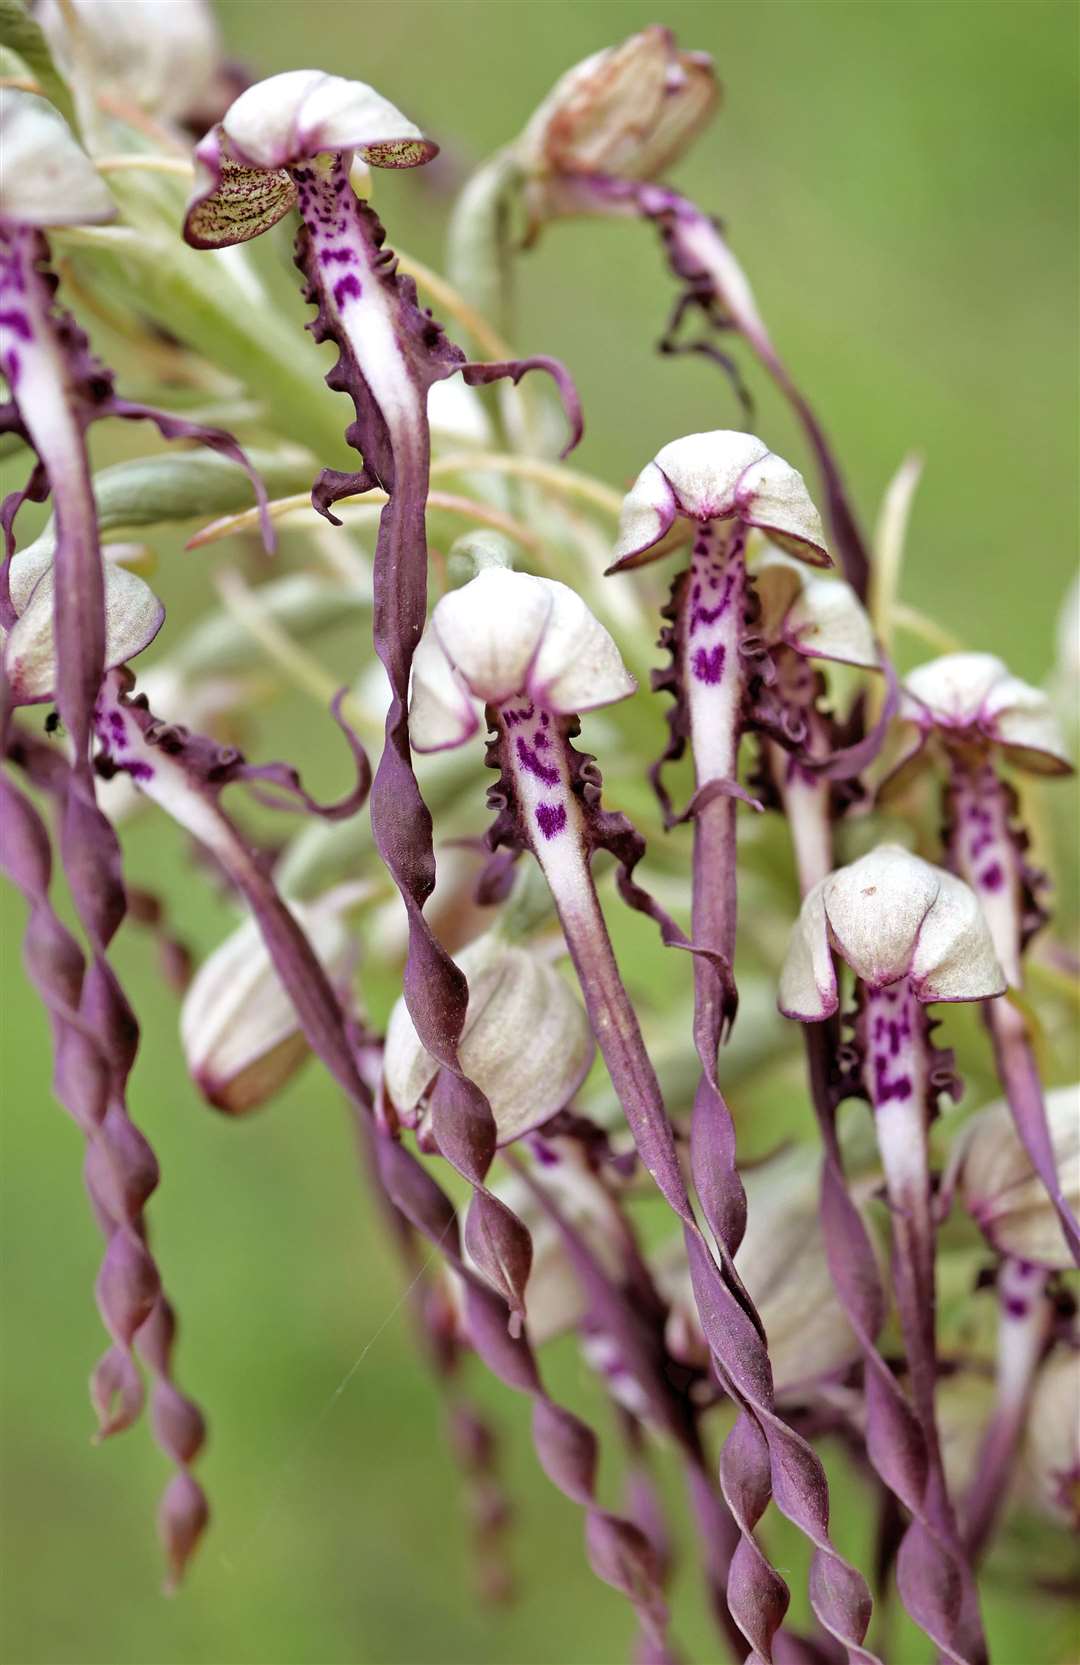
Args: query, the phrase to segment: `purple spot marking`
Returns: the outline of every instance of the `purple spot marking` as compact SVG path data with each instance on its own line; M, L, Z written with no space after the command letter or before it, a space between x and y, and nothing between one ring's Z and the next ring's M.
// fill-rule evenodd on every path
M340 279L334 286L333 297L335 304L339 309L347 298L359 299L361 295L361 286L357 277L350 273Z
M320 263L324 266L329 266L334 264L351 265L356 263L356 254L350 247L339 247L337 248L324 248L319 255Z
M28 342L33 338L30 323L24 314L15 310L6 310L0 313L0 327L7 327L22 340Z
M518 736L516 743L518 758L525 769L546 784L555 786L559 783L560 777L558 768L544 763L533 748L528 745L524 737ZM565 821L565 810L563 814Z
M698 648L694 654L692 662L693 674L698 681L712 685L719 683L722 676L727 651L723 645L717 645L710 649Z
M987 891L996 892L1000 890L1004 883L1004 872L999 862L993 862L985 871L978 876L978 881L981 887Z
M1028 1311L1028 1303L1021 1296L1008 1296L1004 1304L1006 1313L1010 1317L1018 1319L1024 1318Z
M4 369L10 386L14 389L19 380L21 368L21 358L13 348L6 356Z
M565 828L567 821L567 813L564 804L554 804L540 803L536 808L535 815L537 823L545 839L551 840Z
M136 761L127 766L131 778L136 781L147 781L154 778L154 769L150 764L140 761Z
M904 1074L890 1080L888 1076L888 1062L883 1058L875 1056L874 1063L876 1095L879 1105L894 1100L902 1101L911 1098L912 1086L910 1077Z

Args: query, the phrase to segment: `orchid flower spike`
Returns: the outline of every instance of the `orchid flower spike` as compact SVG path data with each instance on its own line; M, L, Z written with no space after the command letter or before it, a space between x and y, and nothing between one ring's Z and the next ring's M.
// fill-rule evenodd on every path
M929 743L945 763L944 816L950 864L976 892L990 928L998 957L1011 986L1022 987L1024 950L1048 917L1041 903L1046 880L1027 860L1029 836L1020 819L1020 801L1000 766L1048 776L1070 774L1071 765L1053 704L1047 694L1012 675L1001 660L989 654L961 653L943 656L916 669L906 680L900 717L918 734L915 748L893 774L902 781ZM1023 1145L1057 1210L1075 1262L1080 1265L1080 1226L1061 1189L1037 1063L1024 1017L1013 1005L1002 1002L988 1012L998 1071Z
M591 1066L594 1045L586 1014L565 980L547 960L525 948L486 934L468 945L456 959L469 984L469 1005L459 1045L462 1066L489 1100L500 1144L507 1144L545 1122L569 1104ZM387 1095L403 1123L416 1125L436 1080L440 1064L422 1046L403 998L396 1003L388 1023L384 1054L384 1074Z
M1006 983L976 897L964 882L896 845L883 845L822 881L805 897L780 977L779 1006L786 1016L817 1023L838 1012L839 995L834 955L845 960L856 976L859 1008L855 1031L864 1094L871 1104L892 1215L893 1279L907 1354L912 1396L930 1460L928 1516L963 1567L962 1550L946 1489L935 1417L936 1364L934 1332L935 1255L928 1131L940 1091L952 1090L951 1057L934 1049L924 1007L933 1002L981 1001L1002 994Z
M611 638L577 596L559 583L493 567L438 601L413 659L411 738L418 751L460 746L480 732L482 707L495 736L488 753L501 775L491 799L499 811L488 842L531 851L548 881L601 1053L644 1165L686 1229L703 1329L718 1366L726 1371L745 1418L761 1418L775 1462L793 1465L803 1496L820 1495L826 1484L818 1461L775 1414L767 1356L760 1331L747 1316L745 1291L734 1292L701 1231L688 1194L662 1094L616 960L590 869L591 855L599 848L610 850L620 864L619 886L626 901L657 919L666 941L688 946L686 938L631 877L645 846L626 818L600 808L600 781L594 765L571 747L579 712L604 706L629 696L635 686ZM721 1172L721 1152L734 1150L734 1141L709 1129L697 1140L701 1165L695 1174L711 1226L728 1250L744 1203L736 1175ZM828 1577L842 1567L847 1589L864 1590L860 1577L844 1565L799 1500L792 1516L811 1534ZM839 1633L861 1643L867 1610L860 1599L818 1605ZM610 1386L626 1385L621 1351L609 1358L603 1341L599 1366L615 1373Z

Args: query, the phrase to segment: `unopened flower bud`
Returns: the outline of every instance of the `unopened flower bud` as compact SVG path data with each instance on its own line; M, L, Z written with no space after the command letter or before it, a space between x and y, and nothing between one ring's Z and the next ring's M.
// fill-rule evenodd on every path
M979 1112L963 1129L958 1157L958 1188L962 1202L999 1253L1050 1268L1071 1268L1074 1259L1062 1233L1058 1214L1019 1139L1010 1107L1004 1100ZM1080 1084L1049 1090L1045 1095L1046 1114L1061 1190L1074 1215L1080 1213Z
M4 158L0 176L0 219L34 227L71 226L112 220L116 212L112 197L89 158L79 146L63 118L44 97L10 88L0 88L0 154Z
M670 30L654 25L587 59L564 74L532 118L516 148L516 158L530 180L536 182L562 175L597 175L636 180L652 179L678 158L712 114L720 95L710 58L702 53L678 51ZM534 209L554 206L540 197Z
M757 628L767 643L787 646L805 657L825 659L868 668L877 668L880 662L870 619L850 584L838 577L822 576L770 545L753 567L755 588L761 604L761 615Z
M547 960L528 950L486 934L467 946L456 959L469 984L469 1003L459 1049L462 1067L489 1100L500 1143L506 1144L546 1121L568 1104L588 1071L593 1057L593 1039L585 1012L567 982ZM386 1088L395 1107L405 1118L415 1114L438 1074L438 1062L422 1047L403 999L396 1004L388 1023L384 1059Z
M985 919L972 889L954 876L896 845L886 844L829 876L807 895L792 934L780 979L779 1004L785 1015L804 1021L819 1021L838 1010L838 989L832 954L838 953L867 987L879 990L907 977L919 1002L984 1000L1004 992L1005 984Z
M10 571L10 596L18 619L9 632L0 631L4 668L13 701L23 705L53 698L57 668L54 632L54 576L52 555L44 553L14 559ZM127 567L110 561L105 563L106 669L114 668L135 657L153 641L165 618L164 608L147 584Z
M795 1147L746 1173L747 1228L735 1263L766 1329L777 1395L783 1395L845 1371L860 1355L860 1345L837 1297L829 1269L819 1217L820 1173L818 1161L809 1147ZM660 1291L671 1302L666 1337L673 1356L703 1366L709 1353L697 1314L686 1255L680 1239L661 1255L654 1270Z
M1028 1419L1024 1469L1028 1495L1041 1512L1080 1531L1080 1350L1065 1345L1051 1354L1037 1376Z
M180 1019L181 1037L190 1074L209 1104L231 1115L243 1115L264 1105L300 1067L310 1050L293 1005L279 978L255 920L248 920L235 930L199 968L185 996ZM355 950L332 891L317 904L292 904L291 910L309 937L314 952L334 983L344 980L351 967Z
M980 748L998 746L1009 763L1035 773L1070 773L1071 763L1057 716L1048 694L1012 675L1002 661L991 654L963 652L942 656L917 668L906 679L900 717L918 727L924 735L935 729L947 740Z
M637 686L623 663L615 642L574 591L559 582L493 567L438 602L414 656L409 728L414 747L421 753L461 745L481 729L481 709L522 695L555 714L574 714L626 698Z
M614 554L614 566L621 568L637 565L661 541L679 515L702 523L731 520L759 530L783 550L814 565L831 565L820 518L801 474L754 436L740 431L720 430L686 436L665 445L642 471L624 500Z

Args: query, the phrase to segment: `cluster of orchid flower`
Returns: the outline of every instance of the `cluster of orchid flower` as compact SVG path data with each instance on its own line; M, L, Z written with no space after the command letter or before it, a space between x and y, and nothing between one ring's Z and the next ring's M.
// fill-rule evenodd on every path
M658 178L700 131L718 100L712 64L655 26L569 71L515 141L467 182L453 215L449 279L391 252L370 204L372 169L424 165L438 148L364 83L305 69L254 83L222 59L211 17L197 0L156 8L150 29L105 0L22 8L2 10L0 321L4 445L30 477L3 505L3 868L29 904L25 960L53 1027L56 1095L86 1136L86 1184L106 1245L96 1296L111 1342L90 1384L103 1436L137 1421L150 1371L153 1433L175 1467L160 1513L171 1578L179 1580L209 1518L194 1468L205 1424L172 1375L174 1323L143 1218L159 1172L126 1104L139 1027L109 954L125 914L153 926L182 1001L179 1023L193 1082L211 1105L236 1118L264 1106L314 1053L349 1102L377 1195L410 1277L425 1353L448 1403L488 1590L500 1590L502 1506L491 1430L464 1396L467 1353L532 1400L535 1449L546 1476L584 1511L589 1563L634 1609L643 1659L668 1659L667 1558L648 1456L664 1448L683 1465L717 1628L735 1660L875 1661L889 1592L954 1665L987 1659L975 1571L994 1533L1015 1509L1080 1524L1080 1344L1071 1271L1080 1260L1080 1087L1059 1084L1078 963L1046 927L1046 880L1027 863L1029 838L1049 855L1040 778L1070 772L1061 716L1076 688L1035 689L989 654L948 650L899 681L889 652L897 626L950 646L895 593L914 468L891 487L872 558L821 424L777 353L716 222ZM721 366L740 341L789 399L818 470L825 525L802 475L750 432L727 428L670 439L621 496L552 455L556 387L573 447L583 420L571 378L555 359L516 357L506 343L510 264L552 220L615 214L654 224L676 289L667 347L695 309ZM128 668L164 626L143 547L104 536L211 516L193 546L289 521L285 571L221 572L214 611L141 670ZM355 786L336 804L316 803L291 767L244 757L269 688L331 700L333 682L309 643L346 619L356 679L331 702L356 763ZM243 917L194 973L161 902L124 881L120 833L145 800L176 821L205 859L182 883L222 883ZM614 1405L630 1482L619 1510L597 1494L597 1434L547 1391L538 1356L572 1330ZM872 1588L829 1538L829 1488L816 1443L838 1441L883 1502ZM1001 1088L995 1104L982 1061L961 1111L937 1118L962 1087L928 1009L961 1001L981 1007ZM783 1628L790 1592L768 1554L770 1502L810 1540L812 1633ZM189 448L90 471L88 426L106 417L145 418ZM339 350L330 375L303 335L305 312L241 244L292 222L314 338ZM646 999L608 932L620 901L653 921L671 972ZM638 787L656 629L671 661L651 681L674 701L652 801ZM164 409L122 399L68 306L156 383ZM794 1105L784 1149L763 1148L753 1111L770 1079ZM401 999L380 1023L360 1000L365 971L403 966ZM16 511L48 496L52 517L33 544L17 547ZM305 817L284 848L264 835L259 805ZM54 846L76 911L78 937L49 900ZM622 797L649 831L650 891L636 877L646 838L605 800ZM352 471L322 464L341 457L341 391L352 399ZM677 814L667 781L688 753L688 806ZM418 300L418 288L480 354L468 356ZM667 601L643 567L663 560L674 575ZM927 782L941 787L945 833L927 815ZM577 743L583 717L608 774ZM507 382L490 408L470 389ZM245 452L219 422L256 437Z

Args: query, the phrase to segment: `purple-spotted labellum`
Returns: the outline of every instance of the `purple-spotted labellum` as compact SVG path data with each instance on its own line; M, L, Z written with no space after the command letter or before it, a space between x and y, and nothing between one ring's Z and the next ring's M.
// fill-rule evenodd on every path
M971 1662L985 1656L974 1587L945 1483L936 1423L935 1240L928 1132L940 1093L951 1086L950 1058L933 1047L925 1007L931 1003L989 999L1002 993L1006 984L974 893L958 878L893 845L884 845L823 881L805 898L780 978L780 1011L803 1022L820 1022L838 1013L839 993L834 953L847 962L856 976L857 1008L855 1039L861 1063L861 1089L871 1105L892 1219L892 1275L906 1351L911 1396L926 1452L925 1499L915 1499L915 1526L937 1539L956 1579L958 1601L950 1615L934 1589L918 1585L936 1576L932 1541L913 1540L922 1568L908 1567L907 1605L952 1657ZM877 1371L867 1348L868 1385ZM935 1632L943 1618L953 1625L944 1635Z
M356 474L324 469L313 487L313 504L330 519L336 500L379 484L390 496L380 520L374 570L374 641L392 687L385 746L373 785L371 811L376 843L406 902L410 934L404 993L422 1043L444 1069L437 1097L456 1106L441 1122L446 1136L441 1149L475 1187L469 1241L518 1318L528 1261L527 1235L483 1188L497 1140L490 1106L462 1069L456 1052L468 1008L466 980L437 941L422 911L435 883L430 817L411 767L406 699L411 659L426 617L427 559L425 513L431 457L426 398L431 386L460 370L468 383L480 384L542 366L556 376L567 405L575 442L581 430L576 396L563 370L546 358L491 365L470 365L429 313L419 310L414 282L400 274L377 217L353 192L348 169L354 154L373 166L411 167L428 161L438 148L371 87L316 71L295 71L259 83L241 95L196 149L199 174L184 233L195 247L214 248L250 239L297 207L302 220L294 254L318 313L310 326L317 341L333 340L341 355L326 381L353 399L355 418L345 436L363 459Z
M697 307L713 331L733 330L745 339L791 404L808 438L821 472L832 539L846 576L861 599L867 598L869 559L831 447L815 413L781 360L757 307L751 288L716 222L682 194L657 180L710 118L719 100L712 62L706 53L680 52L669 30L653 26L575 67L554 88L511 151L524 182L523 193L533 237L544 221L569 215L637 215L657 225L669 265L683 292L661 347L677 352L677 332L684 312ZM693 345L734 373L733 364L708 339Z
M576 594L559 583L501 569L489 569L438 603L414 659L410 722L414 746L424 752L460 745L481 734L483 709L495 734L490 760L500 769L492 843L531 849L549 883L597 1040L642 1160L686 1230L696 1300L717 1370L741 1411L722 1460L722 1484L742 1537L731 1566L730 1605L735 1622L760 1656L766 1659L788 1603L788 1590L756 1544L752 1531L772 1495L815 1545L810 1595L819 1620L858 1660L873 1658L861 1647L872 1605L864 1581L837 1554L828 1538L827 1482L814 1452L776 1415L767 1351L756 1314L729 1260L741 1234L742 1193L735 1172L730 1132L706 1128L699 1133L695 1175L707 1218L723 1249L723 1269L717 1265L691 1206L660 1088L618 969L591 873L592 853L607 848L618 860L623 896L658 920L667 940L686 942L631 877L644 845L625 818L601 809L596 768L571 745L579 713L623 699L634 687L611 638Z
M5 751L48 791L56 804L64 869L91 952L88 963L52 914L48 896L50 858L44 825L19 792L5 783L5 866L32 906L26 949L52 1019L57 1054L56 1091L87 1136L86 1182L108 1247L97 1286L99 1308L115 1343L94 1372L90 1388L104 1436L127 1426L138 1416L144 1393L132 1350L137 1348L154 1375L152 1410L156 1438L180 1469L166 1491L159 1519L173 1584L178 1580L207 1522L207 1502L188 1468L205 1439L201 1414L173 1385L170 1373L175 1321L150 1254L142 1210L159 1179L154 1155L127 1115L126 1090L138 1043L138 1022L106 956L126 907L118 840L96 802L91 757L93 712L107 664L148 644L161 622L160 609L138 580L105 574L85 437L91 422L106 416L152 420L166 438L196 438L245 467L264 506L263 490L231 437L121 398L72 317L58 308L43 228L111 219L113 206L97 174L56 112L35 95L0 90L0 142L5 160L0 190L0 363L12 397L0 410L0 430L19 436L38 458L26 488L9 496L0 509L7 556L0 572L0 622L6 633L2 698ZM13 524L22 502L51 496L56 526L55 549L48 571L19 572ZM21 744L8 722L12 705L53 697L67 736L71 765Z
M946 770L944 804L949 862L977 893L1010 987L1023 987L1023 952L1046 918L1038 896L1046 880L1026 860L1029 838L1019 818L1020 804L1001 767L1047 776L1063 776L1073 770L1058 721L1047 694L1011 675L1000 660L989 654L961 653L944 656L919 667L906 679L900 717L915 730L916 750L898 768L902 781L927 750L943 759ZM1080 1265L1080 1227L1061 1190L1049 1136L1043 1090L1027 1024L1020 1010L1009 1001L998 1001L986 1009L1000 1078L1024 1146L1055 1204L1075 1263Z

